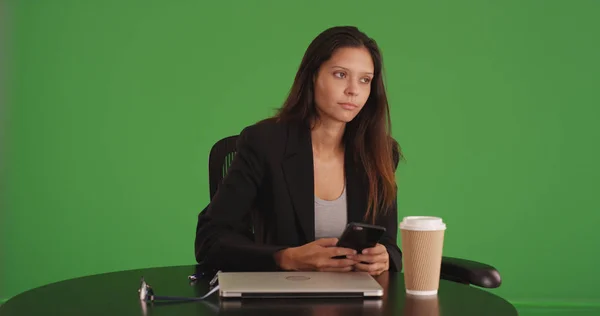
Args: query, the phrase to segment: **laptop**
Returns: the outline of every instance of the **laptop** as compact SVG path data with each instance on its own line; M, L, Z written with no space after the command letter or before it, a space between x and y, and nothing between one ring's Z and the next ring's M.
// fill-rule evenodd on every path
M220 297L225 298L343 298L347 297L364 298L383 297L383 289L377 281L366 272L281 272L219 272L218 277Z

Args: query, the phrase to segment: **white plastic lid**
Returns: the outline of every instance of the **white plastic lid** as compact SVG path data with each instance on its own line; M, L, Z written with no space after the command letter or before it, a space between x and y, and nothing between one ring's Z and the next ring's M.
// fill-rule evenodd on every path
M427 216L410 216L402 218L404 219L400 224L400 229L410 230L425 231L444 230L446 229L446 225L441 218L437 217Z

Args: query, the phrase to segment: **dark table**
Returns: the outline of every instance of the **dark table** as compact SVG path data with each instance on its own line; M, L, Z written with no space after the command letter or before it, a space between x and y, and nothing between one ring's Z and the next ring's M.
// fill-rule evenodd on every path
M269 316L282 315L290 316L297 315L331 316L340 315L408 315L430 316L435 315L459 315L463 316L476 315L518 315L516 309L505 300L484 290L448 281L441 280L439 292L434 298L420 299L405 295L403 273L385 273L375 278L385 288L384 297L377 299L338 298L334 299L269 299L219 300L218 291L204 301L178 302L161 302L147 303L139 301L138 290L142 276L154 289L155 295L176 296L202 296L209 290L209 277L199 279L196 283L190 283L187 276L197 272L197 266L193 265L132 270L94 275L58 282L33 289L15 296L0 307L0 316L31 315L109 315L113 316L124 315L265 315Z

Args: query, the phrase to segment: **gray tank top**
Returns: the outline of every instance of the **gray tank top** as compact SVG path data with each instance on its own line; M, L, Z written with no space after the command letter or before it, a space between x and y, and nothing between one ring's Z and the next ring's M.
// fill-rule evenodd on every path
M344 230L347 223L347 210L346 189L345 185L341 195L336 200L330 201L320 199L315 194L315 239L324 238L339 238Z

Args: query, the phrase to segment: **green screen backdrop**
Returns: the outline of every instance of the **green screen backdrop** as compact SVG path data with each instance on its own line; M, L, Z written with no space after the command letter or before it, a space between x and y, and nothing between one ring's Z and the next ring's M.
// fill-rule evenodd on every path
M493 292L517 304L569 304L600 305L599 283L600 233L594 230L600 222L599 181L600 2L596 1L330 1L55 1L4 1L3 10L5 100L1 115L3 141L0 298L4 300L34 287L79 276L134 268L194 264L193 245L197 213L208 203L208 153L213 143L271 114L283 103L306 47L319 32L333 25L356 25L379 42L384 55L394 134L408 158L398 169L399 215L434 215L443 217L448 226L444 254L488 263L500 270L504 284Z

